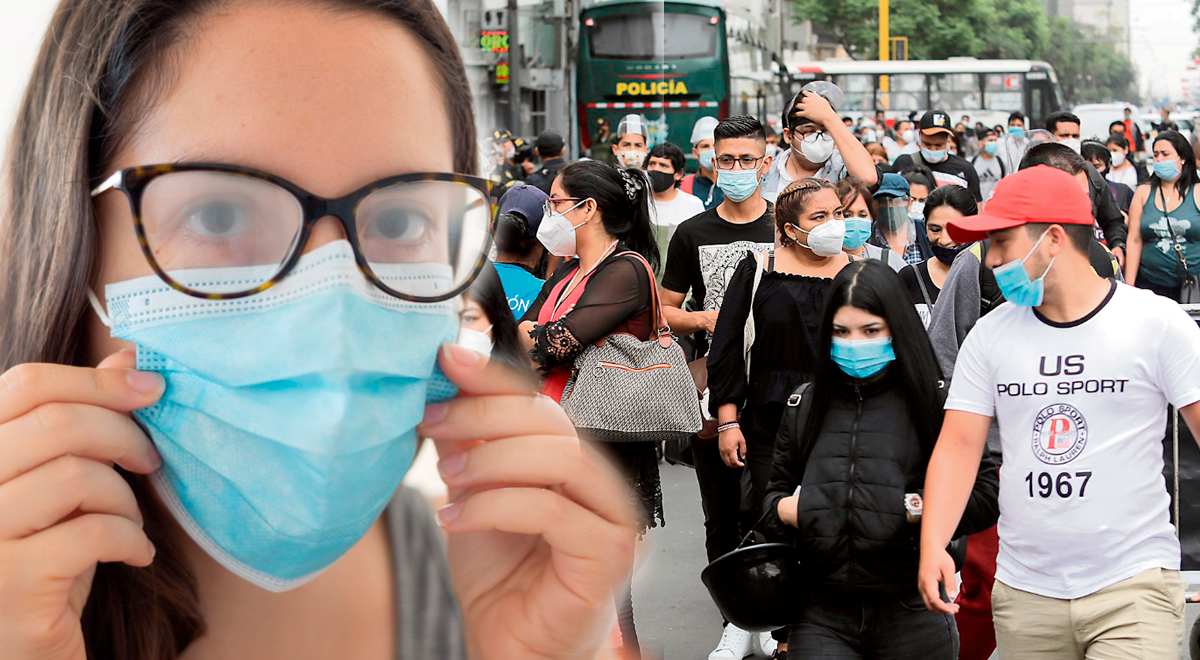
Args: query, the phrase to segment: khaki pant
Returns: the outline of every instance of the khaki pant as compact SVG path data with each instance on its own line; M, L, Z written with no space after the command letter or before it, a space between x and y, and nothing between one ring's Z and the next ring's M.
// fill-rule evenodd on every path
M993 614L999 657L1003 660L1163 660L1178 658L1184 637L1184 612L1185 588L1178 571L1154 568L1088 596L1072 600L1050 598L1015 589L996 580L992 596Z

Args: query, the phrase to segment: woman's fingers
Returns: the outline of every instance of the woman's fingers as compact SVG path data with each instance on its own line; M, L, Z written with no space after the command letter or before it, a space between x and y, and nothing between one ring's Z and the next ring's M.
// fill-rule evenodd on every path
M82 403L118 411L126 412L149 406L157 401L165 388L165 382L161 375L151 372L116 369L97 369L47 364L21 364L0 375L0 425L9 422L47 403L58 402Z
M142 518L135 496L129 486L113 468L95 461L74 456L62 456L0 485L0 511L7 512L0 519L0 540L24 538L50 528L68 516L77 512L84 514L109 514L125 518L141 526Z
M514 395L461 396L445 403L427 407L425 419L417 429L420 434L440 442L459 442L479 440L488 440L531 435L557 435L576 436L575 428L561 407L549 397L525 394Z
M500 361L488 359L480 353L451 344L444 344L438 355L439 364L447 378L459 388L461 395L466 396L519 394L528 395L536 393L537 389L536 383L514 368Z
M953 591L951 599L957 596L956 580L953 560L944 548L931 557L922 557L918 574L918 587L927 608L931 611L955 616L959 609L957 604L945 602L941 596L941 586L945 585L948 592Z
M595 451L574 438L559 436L525 436L481 444L468 451L448 456L439 462L439 471L450 488L463 490L502 485L538 486L558 489L567 497L614 524L632 527L634 520L628 503L630 499L627 490L614 470Z
M29 577L39 581L47 579L73 579L99 562L121 562L138 567L148 566L153 560L155 549L139 525L125 517L101 514L87 514L51 527L14 545L14 552L23 556L11 565L34 567L30 572L38 575Z
M635 535L630 527L609 523L563 495L542 488L510 488L488 490L475 494L463 501L448 505L438 512L439 521L447 532L456 534L492 531L540 536L559 554L555 565L570 570L572 583L581 586L599 602L611 598L617 579L631 571Z
M55 458L67 454L115 464L133 472L151 473L161 465L162 459L142 430L126 415L93 405L74 403L46 403L5 424L0 424L0 484Z

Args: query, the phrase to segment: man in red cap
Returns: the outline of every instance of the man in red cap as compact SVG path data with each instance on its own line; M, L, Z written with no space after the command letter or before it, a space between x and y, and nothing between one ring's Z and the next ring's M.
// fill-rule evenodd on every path
M1003 456L1000 493L999 550L992 603L998 650L1002 660L1081 659L1088 657L1164 658L1177 656L1183 640L1184 586L1179 576L1180 548L1168 515L1169 499L1163 483L1161 440L1169 403L1177 407L1193 432L1200 431L1200 329L1173 301L1097 276L1088 258L1093 222L1090 200L1076 178L1058 169L1038 165L1002 179L984 213L948 222L949 235L959 243L991 238L986 261L1008 301L979 321L968 335L958 356L942 429L928 468L924 494L919 587L930 610L954 614L958 611L954 564L945 550L965 506L993 417L998 422Z

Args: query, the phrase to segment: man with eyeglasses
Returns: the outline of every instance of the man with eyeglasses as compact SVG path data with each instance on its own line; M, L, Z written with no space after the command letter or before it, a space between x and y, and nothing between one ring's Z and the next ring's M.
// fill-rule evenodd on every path
M775 161L762 186L762 197L773 204L779 193L793 181L814 177L823 178L835 183L849 176L860 178L873 192L883 174L865 147L839 117L831 101L818 93L803 89L792 100L783 113L783 141L791 147Z
M748 252L761 252L773 247L775 238L773 205L761 196L759 180L772 164L766 153L766 139L762 124L752 116L737 116L721 122L713 129L715 154L713 165L724 202L680 224L671 239L660 291L666 317L674 333L680 336L695 334L695 358L707 354L707 337L714 329L729 279ZM729 467L722 460L716 438L692 439L692 453L705 514L706 550L709 562L736 548L740 540L741 488L742 468ZM717 648L710 654L709 660L740 660L752 651L753 634L728 623ZM693 302L696 311L684 310L684 302L690 292ZM771 652L774 648L769 635L759 641Z

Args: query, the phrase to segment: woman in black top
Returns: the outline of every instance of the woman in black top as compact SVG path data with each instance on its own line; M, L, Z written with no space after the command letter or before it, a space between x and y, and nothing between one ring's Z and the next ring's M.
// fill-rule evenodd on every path
M954 260L965 246L952 240L945 229L946 223L954 219L978 214L978 206L972 194L965 188L950 185L937 188L929 195L924 206L925 230L934 256L917 264L907 266L898 273L924 325L928 329L933 307L944 284Z
M813 375L818 317L833 276L851 261L840 249L844 227L841 204L833 184L816 178L791 183L779 196L775 208L775 220L783 248L757 256L752 254L743 259L731 279L719 315L708 360L711 413L722 423L719 441L723 460L731 467L749 466L756 508L764 499L770 474L775 434L786 400L794 389ZM753 308L755 334L747 379L744 345L746 323ZM809 233L830 222L817 236L836 228L837 240L830 250L822 249L823 239L812 240ZM764 270L757 292L752 291L755 271Z
M821 319L815 379L790 398L779 428L773 468L766 500L766 520L771 536L796 543L804 591L796 596L804 602L789 631L789 652L802 658L861 658L929 660L957 660L958 634L953 617L928 611L916 587L920 530L906 506L907 493L920 494L928 461L941 426L946 388L931 345L894 272L874 260L857 262L842 271L834 281ZM995 465L986 454L956 538L989 528L998 518L998 481Z
M581 161L565 167L554 181L538 237L553 255L568 257L546 283L521 322L522 338L544 377L543 393L559 402L576 359L589 345L614 333L626 333L646 342L656 329L651 286L657 286L649 269L658 270L660 257L652 230L648 200L648 182L638 170L621 170L598 161ZM637 498L642 518L640 531L665 523L656 449L654 442L593 443L623 474ZM618 615L626 656L639 657L629 585L619 594Z

